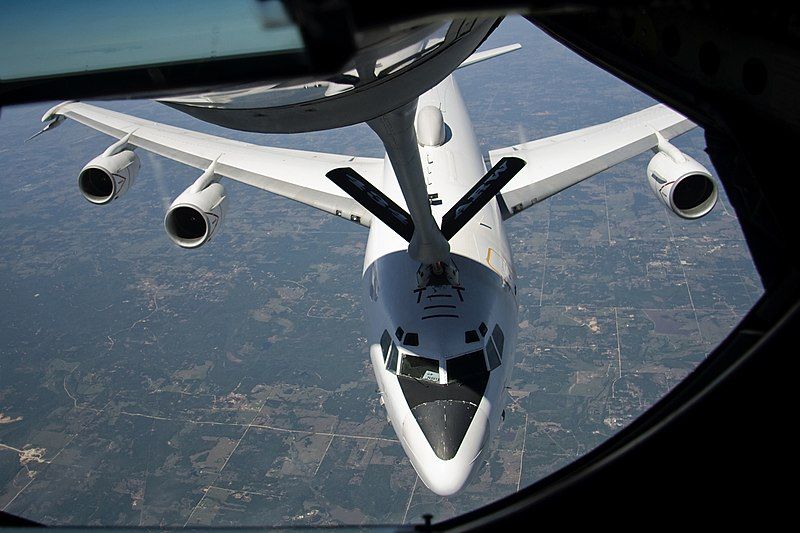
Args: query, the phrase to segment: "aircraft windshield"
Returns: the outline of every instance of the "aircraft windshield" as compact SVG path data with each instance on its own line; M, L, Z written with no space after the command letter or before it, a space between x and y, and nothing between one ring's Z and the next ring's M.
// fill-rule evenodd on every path
M488 373L483 350L478 350L447 361L447 370L448 382L462 382L480 375Z
M435 360L417 356L409 355L403 355L400 371L401 375L417 379L428 381L435 383L439 383L439 363Z

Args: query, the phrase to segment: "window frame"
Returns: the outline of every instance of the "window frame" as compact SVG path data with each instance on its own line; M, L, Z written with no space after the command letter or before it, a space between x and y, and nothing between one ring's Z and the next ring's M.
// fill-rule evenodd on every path
M419 346L419 337L418 333L414 332L405 332L403 340L403 345L408 346Z
M396 344L393 339L389 350L389 354L385 363L385 368L390 372L397 375L398 364L400 359L399 354L400 356L399 350ZM394 354L395 359L394 364L394 369L390 368L389 363L392 358Z
M381 347L382 357L384 365L386 365L387 360L389 352L391 345L391 336L388 331L389 330L384 330L379 343Z
M493 337L492 339L490 336L485 348L487 366L490 372L501 366L502 362L502 358L499 353L494 343ZM497 358L497 364L493 366L491 359L489 355L491 349Z
M503 331L499 324L496 324L492 331L491 340L494 344L501 363L503 358L503 351L505 347L505 336ZM499 336L501 341L499 345L496 341L497 336Z
M400 354L397 375L413 379L424 381L433 384L442 384L442 368L439 360L404 352ZM436 363L437 373L437 380L435 381L428 380L422 377L417 377L403 373L403 362L410 357L416 359L430 361Z
M481 347L476 350L473 350L448 359L444 362L447 369L447 379L446 383L449 384L457 382L462 384L464 380L453 381L451 378L451 373L449 367L451 362L459 360L477 353L480 353L483 364L484 370L488 375L490 372L487 362L485 348ZM468 379L473 376L480 375L476 372L468 375L465 377Z

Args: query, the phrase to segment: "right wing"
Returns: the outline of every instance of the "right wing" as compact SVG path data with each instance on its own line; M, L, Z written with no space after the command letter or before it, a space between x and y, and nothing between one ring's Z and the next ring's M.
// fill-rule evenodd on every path
M335 168L347 166L357 170L362 175L373 180L382 174L384 159L357 157L260 146L188 130L138 118L80 102L66 102L56 106L47 112L42 120L49 121L63 117L70 118L117 139L121 139L129 135L128 144L205 171L216 160L214 172L219 175L274 193L369 227L372 215L366 209L344 193L326 178L326 173Z
M489 151L492 165L504 157L513 156L525 160L527 164L502 190L499 196L504 219L508 219L515 214L547 198L600 172L658 146L658 134L668 140L690 130L696 126L683 116L662 104L658 104L638 112L601 124L510 147Z

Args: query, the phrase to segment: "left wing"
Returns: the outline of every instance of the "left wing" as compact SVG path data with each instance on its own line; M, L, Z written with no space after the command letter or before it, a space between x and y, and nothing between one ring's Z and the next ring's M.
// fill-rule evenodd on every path
M517 50L521 48L521 44L517 43L476 53L474 53L466 59L459 65L458 69L468 66Z
M502 190L499 197L504 220L540 201L596 174L659 145L659 137L668 140L690 130L696 126L686 118L661 103L638 112L601 124L550 137L489 152L491 163L495 164L504 157L511 156L523 159L527 164Z
M54 107L43 116L43 121L63 120L62 117L70 118L117 139L126 138L126 143L205 171L215 161L214 172L219 175L274 193L369 227L372 214L327 179L326 172L346 165L373 181L382 174L384 161L380 159L340 155L260 146L197 132L142 119L80 102L65 102Z

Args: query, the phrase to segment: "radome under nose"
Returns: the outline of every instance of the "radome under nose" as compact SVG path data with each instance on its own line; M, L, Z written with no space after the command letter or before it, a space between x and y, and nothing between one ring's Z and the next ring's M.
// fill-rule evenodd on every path
M470 402L458 400L436 400L417 405L411 410L432 449L438 458L442 460L449 460L455 457L468 430L477 410L477 406Z
M410 448L409 456L420 478L429 489L441 496L448 496L457 493L469 482L479 464L481 453L489 435L488 418L471 403L454 400L437 400L418 405L415 410L423 406L422 412L415 412L415 417L407 417L403 426L404 440Z

